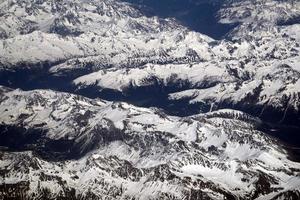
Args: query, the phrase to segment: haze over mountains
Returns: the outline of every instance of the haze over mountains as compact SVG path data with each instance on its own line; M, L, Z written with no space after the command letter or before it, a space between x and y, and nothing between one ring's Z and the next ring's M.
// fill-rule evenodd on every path
M300 199L300 170L299 157L300 137L299 118L300 98L300 3L296 1L257 0L247 1L188 1L170 0L162 1L74 0L55 1L47 0L13 0L0 2L0 187L0 193L4 198L31 199L272 199Z

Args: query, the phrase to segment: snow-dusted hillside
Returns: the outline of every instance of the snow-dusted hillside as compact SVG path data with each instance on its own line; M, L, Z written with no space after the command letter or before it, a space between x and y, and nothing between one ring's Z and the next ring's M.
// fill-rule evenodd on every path
M292 196L299 197L300 182L299 173L300 164L291 161L287 158L286 153L275 141L256 130L259 120L239 111L225 110L182 118L169 116L156 109L139 108L125 103L114 103L101 100L93 100L71 94L55 92L46 90L38 90L26 92L19 90L12 90L2 87L0 105L1 133L2 137L9 136L11 127L15 127L14 138L10 141L1 141L1 146L6 146L8 150L1 153L0 168L4 175L1 180L1 184L7 184L6 188L1 188L2 195L7 196L13 193L20 195L57 197L62 196L100 199L104 197L111 199L135 198L140 199L155 199L159 198L168 199L200 198L211 199L237 198L248 199L278 199ZM22 152L9 152L15 143L23 144L18 146ZM31 142L25 139L33 136ZM60 148L53 146L60 143ZM9 192L10 187L15 189Z
M260 37L265 35L275 30L276 30L276 25L286 25L299 24L299 20L300 12L299 8L300 4L299 1L295 0L279 1L281 0L263 0L265 1L257 0L233 1L227 0L229 1L225 1L223 8L218 13L221 23L233 23L238 22L242 24L233 31L233 37L239 38L242 37L247 37L255 35Z

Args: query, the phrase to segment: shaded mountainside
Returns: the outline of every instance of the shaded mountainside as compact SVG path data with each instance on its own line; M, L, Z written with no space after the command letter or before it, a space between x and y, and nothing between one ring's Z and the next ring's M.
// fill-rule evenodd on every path
M130 2L140 10L147 16L158 16L162 18L174 18L180 23L192 30L202 33L211 37L215 39L220 39L228 33L237 25L236 23L228 24L223 24L219 22L218 17L218 12L224 2L224 1L195 0L191 1L171 0L160 1L146 0L125 0L126 2Z

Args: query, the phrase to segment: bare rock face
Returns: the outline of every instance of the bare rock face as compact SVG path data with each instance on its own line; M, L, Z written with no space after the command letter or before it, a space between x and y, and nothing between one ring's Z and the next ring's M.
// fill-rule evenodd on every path
M0 86L0 121L0 197L20 199L206 199L210 200L225 199L300 199L300 165L297 161L297 155L290 154L298 149L289 147L277 138L298 145L300 97L300 27L299 23L300 5L299 1L210 1L206 3L220 3L220 10L215 14L221 24L236 24L231 32L222 39L216 40L185 27L173 19L146 16L131 4L116 0L66 0L62 1L38 0L13 0L0 2Z

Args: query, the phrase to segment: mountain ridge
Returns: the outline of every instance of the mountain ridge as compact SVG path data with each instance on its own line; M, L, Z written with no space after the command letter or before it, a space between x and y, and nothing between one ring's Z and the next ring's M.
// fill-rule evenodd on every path
M183 118L168 116L155 109L138 108L124 103L115 103L99 100L93 100L70 94L44 90L28 91L14 90L8 91L4 88L1 94L1 118L1 136L8 134L12 136L9 125L24 127L14 139L29 138L32 131L28 128L45 131L34 133L42 139L31 140L31 144L25 144L24 149L18 152L12 152L8 149L1 152L1 171L11 168L4 178L5 184L14 184L19 185L30 176L32 181L26 183L30 185L26 195L43 195L43 189L48 191L48 195L57 198L61 195L69 195L70 187L75 189L77 198L100 198L104 195L108 198L129 198L134 197L139 199L160 198L181 198L204 197L208 199L229 198L240 198L251 199L268 194L272 198L278 195L284 195L291 191L293 195L297 195L299 164L288 160L284 149L274 140L256 130L256 124L260 122L250 116L238 111L226 110ZM190 177L196 185L190 188L189 183ZM97 190L99 184L108 189ZM133 184L141 189L132 191ZM8 144L0 144L4 146L11 147L8 139ZM194 190L199 192L193 194L188 194ZM49 180L53 186L48 188ZM107 172L113 173L109 177ZM254 187L255 184L263 185ZM241 188L236 191L235 187ZM52 162L53 158L57 161Z

